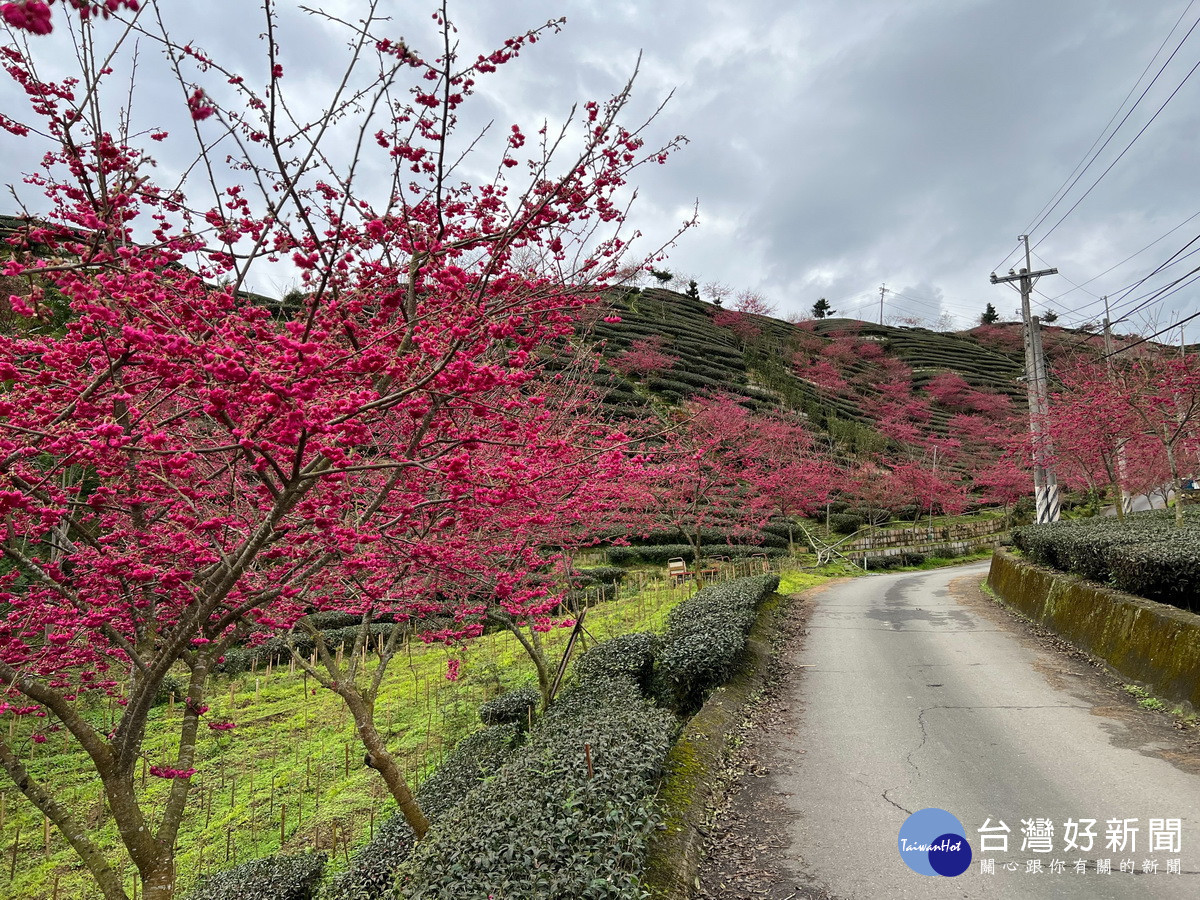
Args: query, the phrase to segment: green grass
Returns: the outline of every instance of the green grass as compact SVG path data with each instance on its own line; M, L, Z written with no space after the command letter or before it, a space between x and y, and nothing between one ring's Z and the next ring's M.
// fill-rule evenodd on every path
M285 667L232 678L215 677L205 721L233 720L237 726L231 733L203 729L188 807L179 837L177 863L182 895L201 872L212 872L258 857L316 847L330 851L337 831L336 865L341 865L395 807L378 774L362 765L363 751L340 699ZM375 715L378 723L411 784L426 778L460 738L478 728L477 706L503 691L536 681L532 665L511 634L486 635L459 650L414 641L391 664ZM72 850L52 828L46 854L41 813L9 784L2 789L4 819L0 832L0 898L30 900L53 897L56 878L59 898L88 898L101 896ZM43 745L30 742L32 727L47 728L48 720L20 721L13 742L36 777L52 775L56 795L86 823L89 834L108 852L118 845L114 823L100 800L100 784L65 731L51 732ZM662 631L667 613L694 589L690 583L671 588L646 587L634 596L596 606L586 615L587 643L635 630ZM182 707L158 706L151 714L144 750L148 766L172 764ZM143 776L139 766L137 790L155 828L157 805L171 785L167 780ZM549 657L557 660L570 630L559 629L543 635ZM110 706L98 703L86 713L96 725L111 721ZM447 663L453 655L462 661L458 681L446 680ZM14 879L7 878L18 827L20 838ZM125 883L132 896L133 866L125 865ZM283 805L287 807L282 843L280 830Z
M787 570L780 573L780 584L777 592L784 595L794 594L829 581L832 576L828 574L812 572L803 572L795 570Z

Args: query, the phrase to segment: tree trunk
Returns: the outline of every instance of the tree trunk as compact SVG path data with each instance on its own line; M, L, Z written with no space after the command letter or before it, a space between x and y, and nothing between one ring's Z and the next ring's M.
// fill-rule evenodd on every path
M146 900L171 900L175 897L176 877L176 871L173 853L169 852L164 854L160 865L149 873L142 875L142 897Z
M1182 529L1184 525L1183 514L1183 495L1181 481L1179 474L1177 462L1172 441L1164 440L1164 444L1172 483L1176 499L1174 514L1175 528Z
M380 773L393 797L418 840L424 837L429 827L428 820L418 804L393 757L388 751L374 724L373 705L365 701L356 691L339 688L338 692L351 710L359 736L370 757L369 765Z

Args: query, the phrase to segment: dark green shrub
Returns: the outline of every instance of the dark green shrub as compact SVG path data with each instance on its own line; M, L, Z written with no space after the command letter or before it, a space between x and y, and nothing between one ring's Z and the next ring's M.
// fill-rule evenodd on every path
M829 516L829 527L831 531L840 534L852 534L865 524L865 520L861 516L848 513L836 513Z
M918 566L926 562L927 557L924 553L916 552L904 552L899 555L900 564L904 566Z
M1110 550L1110 563L1113 583L1120 590L1155 601L1169 604L1200 613L1200 535L1194 531L1188 535L1173 536L1152 544L1127 544L1115 546Z
M187 684L173 675L169 674L163 679L152 703L156 706L169 703L173 695L175 702L182 702L186 696Z
M417 799L429 819L435 823L461 802L482 779L496 773L513 754L518 743L518 731L513 725L502 725L477 732L463 739L432 776L416 788ZM357 852L348 870L336 878L324 895L325 900L380 900L391 895L396 872L412 850L415 837L401 813L397 812L382 823L372 840Z
M600 643L586 651L576 662L574 670L576 677L582 681L604 678L626 678L633 681L644 691L649 691L652 676L655 657L660 645L659 637L646 631L621 635Z
M202 879L188 895L188 900L291 900L313 900L327 860L324 853L307 853L295 856L274 856L252 861Z
M688 715L699 708L708 692L726 681L733 674L762 600L779 586L778 575L764 575L707 587L674 608L669 615L655 674L656 692L661 700Z
M482 780L495 774L520 746L522 729L513 724L495 725L472 734L461 740L455 749L428 779L419 786L416 792L418 801L431 820L440 819L465 799L466 795Z
M541 701L541 693L536 687L527 686L510 691L482 704L479 708L479 717L485 726L512 724L523 727L529 723Z
M1174 528L1173 511L1156 511L1132 514L1121 520L1103 517L1019 528L1013 531L1013 544L1033 562L1073 573L1097 581L1110 583L1122 591L1188 609L1200 606L1200 516L1200 510L1185 510L1185 528Z
M622 567L610 565L576 569L575 574L583 585L596 584L615 584L620 582L626 574L626 570Z
M683 545L688 544L688 536L676 528L668 528L641 534L624 535L633 544L640 547L648 546ZM730 546L746 546L747 532L727 528L707 527L699 530L699 542L705 547ZM763 546L786 547L786 527L782 538L764 528L761 532L751 535L755 539L752 546Z
M691 565L694 552L689 544L646 547L611 547L606 551L610 561L614 563L628 563L639 562L665 564L669 558L682 557ZM711 558L721 557L736 558L758 555L772 557L786 555L786 549L777 547L763 547L739 545L702 545L701 550L702 557Z
M400 869L395 895L412 900L456 900L465 896L503 900L531 900L535 898L577 898L581 900L632 900L643 897L640 878L648 836L656 824L653 799L656 782L677 725L675 718L642 698L633 683L601 679L582 683L563 694L540 721L529 742L495 776L473 789L465 800L433 828ZM591 778L585 755L590 752Z

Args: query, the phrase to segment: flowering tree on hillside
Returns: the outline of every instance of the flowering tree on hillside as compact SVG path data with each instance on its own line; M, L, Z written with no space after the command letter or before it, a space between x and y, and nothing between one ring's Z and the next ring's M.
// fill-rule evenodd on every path
M841 481L838 468L814 441L808 428L801 422L781 417L759 418L758 435L761 447L761 466L753 471L757 505L786 520L788 528L789 551L795 553L794 529L797 517L811 517L824 506Z
M664 351L664 340L659 334L648 337L633 341L628 349L611 361L612 367L623 375L648 375L670 369L679 359Z
M1182 358L1149 352L1131 360L1120 359L1111 372L1098 366L1076 367L1065 379L1071 389L1054 399L1063 404L1063 412L1054 414L1059 427L1078 447L1082 457L1093 456L1101 461L1108 460L1109 482L1117 482L1111 461L1119 444L1136 439L1151 442L1163 459L1171 485L1177 489L1184 474L1190 475L1200 456L1200 434L1196 428L1200 417L1200 363L1195 356ZM1107 427L1096 428L1089 439L1084 423L1089 419L1098 424L1107 421ZM1175 505L1176 525L1182 526L1182 501ZM1182 494L1176 489L1177 499L1182 500Z
M659 423L648 423L647 430L660 432L653 456L644 473L645 500L659 520L677 528L690 546L695 563L701 561L704 530L711 527L744 528L761 525L767 516L756 501L756 484L765 469L757 418L730 396L701 399L685 406L664 434Z
M278 41L282 12L266 2L261 70L241 73L170 35L170 10L131 2L47 6L31 0L2 7L8 24L38 34L68 29L81 54L79 79L50 82L38 76L39 39L3 49L7 71L30 97L33 119L0 118L9 135L48 142L43 169L25 180L45 192L51 210L12 239L4 274L27 285L9 300L18 315L41 317L51 290L66 298L70 313L63 332L0 335L0 496L7 568L0 578L0 675L8 689L7 715L46 714L84 749L147 900L172 897L176 886L175 846L197 760L211 672L227 648L254 630L284 630L310 610L421 612L432 571L481 568L462 558L487 502L528 510L538 487L506 474L505 448L537 447L520 458L547 464L555 446L538 424L539 393L531 366L538 348L570 330L572 312L592 301L625 253L620 194L631 170L664 160L676 142L650 150L639 131L618 123L629 92L582 107L580 138L511 126L496 153L493 177L471 181L461 162L480 136L457 137L458 119L480 80L560 24L527 31L477 59L460 59L444 4L434 15L443 37L428 58L408 46L368 1L353 27L328 16L325 25L348 28L347 66L327 99L289 97L291 59ZM56 797L57 772L29 768L19 745L0 737L0 766L70 842L108 900L127 897L118 862L94 841L81 814ZM130 61L135 35L161 48L186 112L185 128L129 129L137 114L111 105L135 91L111 82ZM172 785L151 816L134 779L153 699L174 666L188 673L174 757L156 771ZM287 305L252 301L242 289L264 265L293 272L301 284ZM179 184L158 184L149 146L199 149ZM115 727L103 728L74 702L87 693L107 694L121 705ZM425 822L402 778L388 784L419 835ZM375 192L362 180L371 168L390 173Z

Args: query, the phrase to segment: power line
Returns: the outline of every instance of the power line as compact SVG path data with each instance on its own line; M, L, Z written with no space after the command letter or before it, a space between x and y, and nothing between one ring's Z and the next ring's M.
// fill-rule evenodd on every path
M1085 286L1113 271L1136 257L1175 232L1196 218L1200 216L1200 211L1198 211L1165 233L1117 263L1077 285L1071 289L1048 299L1057 300L1072 293L1076 290L1083 290ZM1123 286L1112 293L1117 293L1125 289ZM1086 307L1093 304L1085 304Z
M1093 150L1100 141L1144 78L1196 1L1191 0L1177 19L1104 127L1069 175L1024 230L1025 235L1032 233L1059 204L1083 175L1132 114L1200 21L1194 24L1156 74L1100 148L1092 155ZM992 271L1001 270L1022 246L1019 240L1014 247Z
M1119 154L1105 169L1084 193L1050 229L1038 239L1038 245L1046 240L1071 214L1124 156L1157 118L1166 106L1177 94L1200 66L1199 59L1167 98ZM1193 27L1200 24L1200 18Z
M1036 219L1035 223L1027 229L1026 234L1036 231L1065 198L1087 171L1117 134L1150 91L1187 40L1200 23L1200 18L1198 18L1189 29L1156 73L1154 77L1142 92L1134 103L1122 118L1118 124L1111 132L1101 145L1091 156L1083 167L1070 181L1069 185L1053 203L1049 208L1044 210ZM1173 92L1154 115L1149 122L1147 122L1125 149L1105 170L1093 185L1088 190L1071 208L1063 218L1065 219L1074 209L1100 181L1140 136L1163 108L1177 92L1187 80L1191 73L1190 73ZM1158 56L1166 42L1174 32L1178 25L1187 11L1186 9L1183 14L1173 27L1165 40L1156 52L1146 70L1153 64L1153 59ZM1139 78L1138 83L1145 75L1145 69ZM1123 106L1129 95L1127 95L1120 106ZM1188 10L1193 4L1189 3ZM1136 81L1133 89L1136 89ZM1042 240L1046 239L1044 234ZM1107 130L1107 124L1104 129ZM1057 224L1053 227L1057 228ZM1051 232L1055 229L1051 228Z
M1109 296L1116 296L1114 303L1123 303L1130 294L1159 274L1200 251L1200 246L1186 253L1187 249L1200 240L1200 234L1186 243L1165 260L1149 272L1130 283L1112 291ZM1158 288L1127 301L1132 304L1137 304L1142 301L1141 305L1126 309L1120 321L1156 301ZM1097 304L1090 302L1077 307L1061 310L1061 315L1070 316L1080 316ZM1196 213L1168 233L1168 235L1200 214ZM1167 236L1164 235L1137 252L1140 253ZM1045 297L1049 301L1056 300L1064 294L1054 298ZM1095 280L1096 276L1088 281ZM1126 257L1126 261L1132 257ZM1109 271L1116 267L1110 267Z
M1127 351L1143 343L1146 343L1161 335L1171 331L1192 320L1200 317L1200 312L1196 312L1175 322L1151 335L1139 339L1107 354L1103 358L1111 356L1115 356Z

